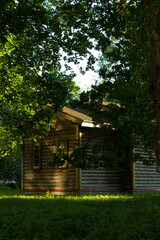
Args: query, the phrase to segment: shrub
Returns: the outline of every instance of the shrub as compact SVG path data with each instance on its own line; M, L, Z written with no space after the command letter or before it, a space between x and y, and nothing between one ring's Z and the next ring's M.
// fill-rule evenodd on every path
M0 190L11 190L18 189L18 185L15 183L10 182L8 183L2 182L4 183L0 183Z

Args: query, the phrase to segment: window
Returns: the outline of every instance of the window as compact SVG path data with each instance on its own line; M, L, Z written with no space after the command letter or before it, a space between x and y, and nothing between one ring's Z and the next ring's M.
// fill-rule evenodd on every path
M33 170L40 170L41 166L41 144L37 142L37 144L36 142L33 146L33 151L32 166Z
M62 166L61 164L56 167L60 168L68 168L68 161L66 160L64 160L64 155L69 153L69 148L68 150L69 145L68 140L64 142L60 142L58 145L57 150L57 154L60 158L62 162Z
M64 144L63 142L59 144L58 147L58 156L62 158L63 158L63 154L64 155L66 151L65 142Z

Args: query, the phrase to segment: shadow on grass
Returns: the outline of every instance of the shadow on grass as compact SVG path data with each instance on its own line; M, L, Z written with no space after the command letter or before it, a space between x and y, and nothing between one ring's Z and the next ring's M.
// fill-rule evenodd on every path
M150 240L156 240L160 239L159 226L160 220L160 194L151 194L147 195L138 195L134 196L130 195L91 196L57 197L48 196L38 197L12 196L10 195L0 196L0 240L10 240L14 239L19 240L41 240L39 239L48 240L54 239L61 240L78 240L82 239L87 240L104 240L141 240L145 239Z

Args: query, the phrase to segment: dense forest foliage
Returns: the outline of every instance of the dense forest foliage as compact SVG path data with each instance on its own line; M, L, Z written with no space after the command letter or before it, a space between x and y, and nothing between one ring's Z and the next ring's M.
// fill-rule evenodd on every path
M82 73L92 68L96 60L92 53L93 47L101 52L99 75L104 79L102 83L92 87L90 91L81 94L80 101L81 106L87 109L95 121L101 123L104 117L110 119L112 123L107 131L116 128L121 136L125 139L132 135L130 142L132 149L137 142L142 144L146 149L150 148L154 149L158 162L160 158L160 76L160 34L159 30L160 10L160 2L156 0L112 0L108 1L102 0L52 0L48 1L40 0L5 0L0 6L0 20L1 24L0 39L0 118L0 152L2 157L12 152L16 143L25 138L35 138L46 133L47 124L54 118L55 113L74 98L74 93L77 89L73 80L74 75L68 63L73 62L77 65L81 59L87 59L87 65L80 68ZM109 111L101 111L101 105L103 101L118 103L108 105ZM70 70L70 75L61 72L61 57L64 57L66 70Z

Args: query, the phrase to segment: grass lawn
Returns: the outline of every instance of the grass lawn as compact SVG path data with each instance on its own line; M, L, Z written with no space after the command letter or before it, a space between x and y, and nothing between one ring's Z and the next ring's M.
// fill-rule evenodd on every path
M47 196L39 197L27 196L29 197L21 196L17 191L4 191L0 191L0 240L55 240L104 240L160 240L160 194L130 195L116 195L94 196L77 196L59 197Z

